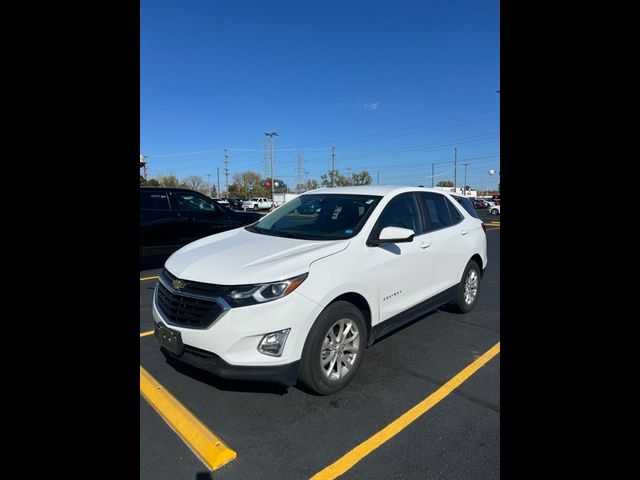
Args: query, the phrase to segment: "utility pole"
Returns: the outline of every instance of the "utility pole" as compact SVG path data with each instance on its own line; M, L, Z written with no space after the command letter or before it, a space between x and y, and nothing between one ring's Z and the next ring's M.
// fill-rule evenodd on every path
M379 172L379 168L377 171L377 185L380 185Z
M455 148L454 151L454 193L457 193L457 148Z
M430 187L434 188L434 163L432 163L432 186Z
M224 198L228 198L228 151L226 148L224 151L224 156L225 156L224 160L225 168L224 167L225 175L225 181L226 187L225 191L226 193L226 197Z
M351 180L351 168L349 167L347 167L347 179Z
M272 196L271 200L273 205L274 199L275 184L274 169L273 145L273 139L272 141L273 136L278 136L278 132L272 131L270 132L264 132L265 135L269 137L269 155L270 159L271 181L271 190Z
M304 180L304 174L303 176L304 168L304 159L302 151L298 151L296 155L297 159L296 178L296 189L298 194L300 191L303 187L302 187Z
M335 147L332 147L332 160L331 179L331 186L333 187L335 186L334 182L335 162Z
M466 188L467 184L467 167L468 163L464 163L466 164L463 164L465 168L464 179L463 192L464 190L464 196L467 196L467 192Z
M210 174L206 174L207 178L207 185L210 190Z
M220 193L220 180L219 171L219 167L215 167L217 168L217 187L218 189L216 193L217 193L217 198L220 198L221 194Z

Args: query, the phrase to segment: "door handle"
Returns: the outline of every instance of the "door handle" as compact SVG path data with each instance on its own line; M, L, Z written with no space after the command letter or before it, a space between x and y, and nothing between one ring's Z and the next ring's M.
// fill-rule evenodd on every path
M425 249L431 246L431 241L425 240L421 242L420 247L421 249Z
M465 235L469 232L468 231L464 229L461 231L461 235Z

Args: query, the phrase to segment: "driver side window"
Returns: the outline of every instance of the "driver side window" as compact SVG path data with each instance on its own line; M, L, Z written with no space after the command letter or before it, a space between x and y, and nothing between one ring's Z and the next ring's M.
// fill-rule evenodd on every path
M399 195L390 201L381 215L378 220L376 229L378 236L382 229L386 227L397 227L410 229L414 231L416 235L423 233L419 210L415 200L415 196L411 193L405 193Z

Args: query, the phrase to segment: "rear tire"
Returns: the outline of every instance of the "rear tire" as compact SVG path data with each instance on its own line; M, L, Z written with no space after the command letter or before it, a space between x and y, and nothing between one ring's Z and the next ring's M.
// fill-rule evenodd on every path
M493 215L497 215L498 214L498 210L494 208L494 209L491 210L491 214Z
M342 389L352 380L362 361L367 342L367 335L366 324L362 312L351 303L344 301L338 301L329 305L317 318L306 339L299 368L299 379L309 390L320 395L330 395Z
M480 291L480 281L482 273L478 265L474 260L470 260L466 266L460 282L458 286L458 290L456 295L456 299L453 303L454 308L461 313L468 313L473 309L477 301Z

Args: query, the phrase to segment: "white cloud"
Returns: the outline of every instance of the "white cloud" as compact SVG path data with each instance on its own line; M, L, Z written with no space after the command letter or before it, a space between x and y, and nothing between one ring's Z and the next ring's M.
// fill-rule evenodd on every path
M364 105L364 108L371 111L377 110L378 107L380 103L379 101L375 101L377 102L368 103Z

